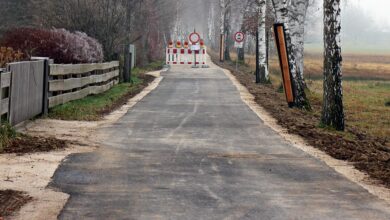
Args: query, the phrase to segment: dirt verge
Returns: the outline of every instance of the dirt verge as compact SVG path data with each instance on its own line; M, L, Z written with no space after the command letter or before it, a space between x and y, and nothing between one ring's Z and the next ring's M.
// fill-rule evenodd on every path
M21 154L41 152L47 152L55 150L60 150L66 148L67 144L64 140L60 140L52 137L46 138L37 136L21 135L10 141L10 143L5 147L1 153L2 154L8 154L12 153Z
M18 211L21 207L33 199L29 196L26 193L18 191L10 190L0 190L0 219L7 217L13 214L14 212Z
M40 152L29 154L0 154L0 190L11 189L15 191L24 191L34 199L25 205L18 211L9 218L14 219L56 219L69 197L69 195L58 191L47 186L59 164L71 154L84 153L92 151L99 147L100 139L105 138L97 135L96 130L101 127L108 126L118 120L133 106L158 86L162 79L160 75L161 70L147 74L155 76L149 79L156 77L153 82L146 86L130 99L122 101L123 106L118 106L116 110L112 109L111 113L107 113L101 121L65 121L49 119L39 119L29 122L18 128L19 131L33 136L40 136L56 138L67 142L69 146L65 149L61 149L49 152Z
M309 144L325 152L333 158L350 162L355 168L366 173L380 184L390 188L390 148L388 140L370 136L353 127L347 125L347 129L345 133L336 132L319 127L321 107L321 101L317 100L311 100L313 111L309 112L296 109L291 109L287 107L284 94L278 92L270 85L259 85L254 82L254 76L248 68L236 72L234 65L228 62L220 63L216 57L211 54L211 57L214 63L226 69L230 70L240 83L247 88L250 93L255 97L255 102L264 108L268 113L274 117L279 125L286 129L289 133L297 135L301 137Z

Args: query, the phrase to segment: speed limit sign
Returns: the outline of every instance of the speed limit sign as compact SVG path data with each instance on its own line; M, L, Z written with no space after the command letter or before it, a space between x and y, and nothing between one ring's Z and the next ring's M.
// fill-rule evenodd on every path
M193 45L194 44L195 44L199 42L200 40L200 35L198 33L194 32L190 34L189 39Z
M235 41L238 43L240 43L244 41L245 39L245 34L242 32L236 32L234 36Z

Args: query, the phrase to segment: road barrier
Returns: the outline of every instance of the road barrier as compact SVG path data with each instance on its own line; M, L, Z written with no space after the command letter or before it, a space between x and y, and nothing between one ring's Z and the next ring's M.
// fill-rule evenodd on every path
M166 48L166 64L169 65L193 65L193 64L205 66L207 65L207 58L206 60L207 49L204 47L197 51L192 51L191 49L183 48L168 48L170 47Z

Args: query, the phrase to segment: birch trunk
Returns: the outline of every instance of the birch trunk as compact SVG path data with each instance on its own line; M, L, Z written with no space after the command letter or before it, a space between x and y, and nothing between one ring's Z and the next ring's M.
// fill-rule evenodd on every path
M266 0L258 0L258 11L260 15L259 18L258 25L258 34L259 32L258 43L259 47L258 48L259 57L257 61L259 64L260 83L265 83L269 82L269 75L267 61L267 50L266 23L266 7L267 3Z
M292 40L292 44L295 45L295 49L296 69L297 74L301 79L305 87L306 86L304 79L304 43L305 25L306 15L309 4L309 0L292 0L289 6L289 21L291 30Z
M275 10L276 20L277 23L283 23L285 28L285 32L286 36L285 36L287 47L289 62L289 64L292 80L294 96L294 103L296 107L306 109L311 109L305 93L305 87L302 79L297 73L296 60L294 50L295 52L295 46L292 42L291 30L290 29L289 18L288 5L291 0L272 0L273 5Z
M322 118L322 122L324 125L331 126L338 130L344 130L345 126L344 118L343 101L342 78L342 73L341 68L342 64L341 45L341 15L340 0L324 0L324 73L324 85Z
M211 47L214 48L215 30L214 26L215 16L214 4L212 2L209 13L208 26L208 42L209 42Z

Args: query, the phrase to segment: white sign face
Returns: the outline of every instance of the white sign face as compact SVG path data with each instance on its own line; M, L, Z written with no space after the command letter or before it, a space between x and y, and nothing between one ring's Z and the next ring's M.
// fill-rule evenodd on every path
M199 51L200 49L200 45L191 45L191 50L194 51Z
M199 42L200 40L200 35L198 33L194 32L195 33L190 34L189 39L193 44L195 44Z
M234 47L237 48L243 48L244 45L243 42L235 42Z
M243 42L245 38L245 36L243 32L237 32L234 37L236 42Z

